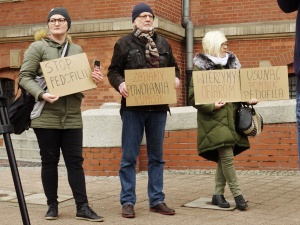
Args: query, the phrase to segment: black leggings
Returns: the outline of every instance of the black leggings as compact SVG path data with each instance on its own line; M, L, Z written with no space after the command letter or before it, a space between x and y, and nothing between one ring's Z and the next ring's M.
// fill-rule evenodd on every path
M42 163L41 178L48 205L54 202L57 202L58 194L57 195L58 187L58 164L60 156L60 148L62 152L68 173L68 180L78 209L83 203L88 203L87 197L84 171L82 166L83 162L82 151L82 137L83 139L82 129L47 129L33 128L38 141Z

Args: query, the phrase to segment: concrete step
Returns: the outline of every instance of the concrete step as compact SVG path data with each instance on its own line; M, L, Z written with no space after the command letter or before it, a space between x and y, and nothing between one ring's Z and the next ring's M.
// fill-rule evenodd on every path
M31 161L40 161L39 149L21 148L15 148L13 143L13 148L16 160ZM0 157L3 158L7 158L7 151L6 147L1 147L0 150Z
M33 130L29 129L20 135L13 134L9 135L11 136L12 145L14 152L16 160L23 161L39 162L41 160L39 152L39 148L37 140ZM5 159L7 159L7 150L3 139L3 146L0 147L0 158ZM60 164L64 164L64 160L62 155L61 153ZM0 137L3 138L3 136Z

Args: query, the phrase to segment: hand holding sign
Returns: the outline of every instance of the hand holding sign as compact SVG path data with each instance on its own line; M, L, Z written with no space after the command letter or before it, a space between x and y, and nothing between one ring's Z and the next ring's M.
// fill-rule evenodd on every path
M50 94L51 93L45 93L42 95L42 99L43 99L48 102L52 104L53 103L58 100L60 96L58 94L58 96Z
M128 96L128 90L127 90L125 82L122 82L119 86L119 90L121 95L125 98L129 97Z

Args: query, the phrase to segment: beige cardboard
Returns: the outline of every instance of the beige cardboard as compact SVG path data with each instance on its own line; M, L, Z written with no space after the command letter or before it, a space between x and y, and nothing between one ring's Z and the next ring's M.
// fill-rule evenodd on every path
M221 99L222 100L228 102L232 102L239 101L241 98L240 82L239 75L239 70L235 69L228 69L224 70L213 70L197 71L193 71L193 79L195 99L195 105L202 104L212 103Z
M269 67L251 68L235 70L219 70L197 71L193 71L193 78L195 98L195 105L217 102L220 99L227 102L248 102L251 98L255 98L260 101L281 100L289 99L288 71L286 66L280 66L276 67Z
M280 100L289 99L288 73L287 66L280 66L278 67L266 67L246 69L240 69L241 89L242 101L248 101L252 98L256 98L260 101L273 100Z
M63 96L87 90L92 89L97 87L92 78L91 72L91 67L88 60L86 53L83 53L70 56L42 62L40 63L47 85L48 89L51 94Z
M157 68L145 69L129 70L125 70L125 81L126 85L129 95L126 99L126 105L129 106L155 105L166 104L170 104L177 103L176 91L175 86L175 67L169 67L165 68Z

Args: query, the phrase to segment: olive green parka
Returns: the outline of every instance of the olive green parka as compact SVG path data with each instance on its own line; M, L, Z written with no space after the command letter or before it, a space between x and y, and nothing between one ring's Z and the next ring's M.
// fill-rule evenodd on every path
M73 44L69 35L66 41L61 45L50 39L47 36L46 30L41 30L35 34L35 41L31 44L24 54L24 58L19 75L19 85L21 86L38 101L41 93L46 92L34 81L36 76L44 77L40 66L40 62L60 58L64 47L67 41L69 45L68 47L67 56L78 54L83 52L80 46ZM52 104L46 101L40 116L32 120L30 127L35 128L62 129L75 129L82 128L81 103L84 96L82 92L60 97L57 101Z
M250 146L247 136L237 133L235 129L235 124L236 112L239 108L241 104L240 102L234 103L228 102L219 110L214 111L214 103L209 104L195 105L195 100L193 80L192 78L189 88L189 103L194 106L197 110L197 117L198 131L197 142L198 154L208 160L218 162L218 151L217 151L220 147L229 146L233 147L234 151L234 156L249 148ZM202 54L200 56L199 54L195 57L200 57L201 63L201 68L194 66L195 71L199 70L210 69L225 69L231 66L229 65L224 66L217 65L213 65L212 61ZM230 53L229 60L237 60L236 56Z

